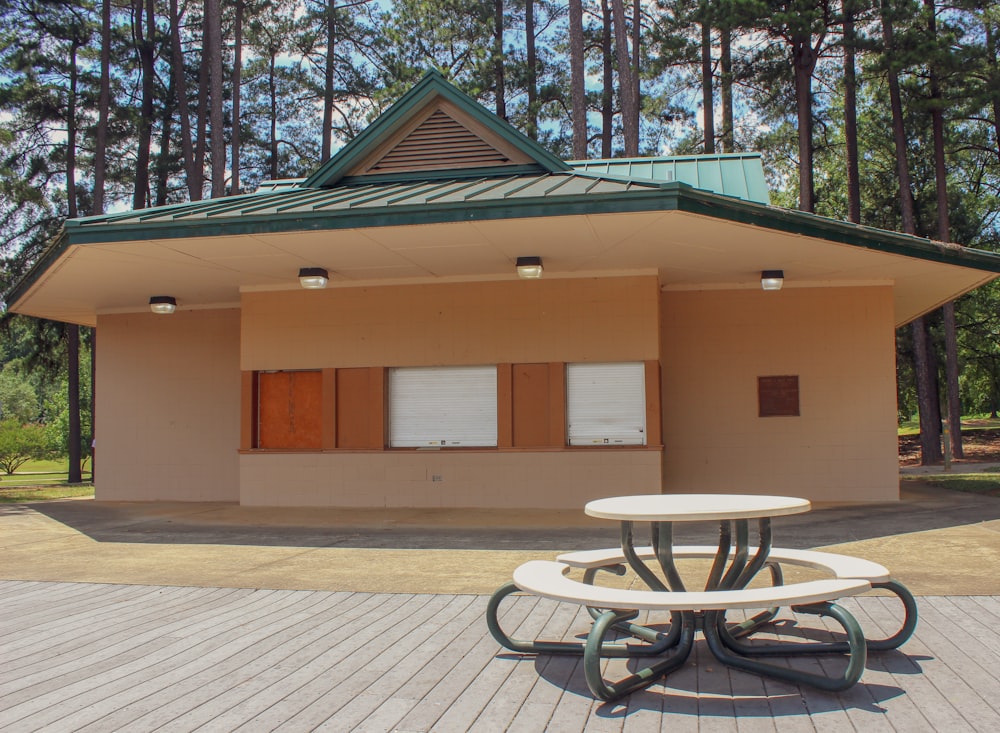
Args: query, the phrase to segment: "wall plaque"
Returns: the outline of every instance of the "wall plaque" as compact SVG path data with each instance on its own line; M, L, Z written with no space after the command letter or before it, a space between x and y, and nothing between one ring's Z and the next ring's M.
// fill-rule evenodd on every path
M758 389L759 417L786 416L800 416L799 399L799 377L795 375L786 375L784 376L758 376Z

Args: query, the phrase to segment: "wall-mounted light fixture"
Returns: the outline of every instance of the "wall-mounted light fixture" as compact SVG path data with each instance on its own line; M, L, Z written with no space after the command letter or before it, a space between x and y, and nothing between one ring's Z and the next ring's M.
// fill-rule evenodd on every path
M518 257L516 261L516 267L518 276L523 279L537 279L542 277L543 271L542 261L540 257L534 256L527 257Z
M149 306L152 313L164 315L174 314L176 308L176 301L174 297L170 296L152 296L149 301Z
M327 269L316 267L309 267L299 269L299 281L302 288L309 289L321 289L326 287L329 278Z
M761 286L764 291L776 291L782 288L784 279L783 270L765 270L761 272Z

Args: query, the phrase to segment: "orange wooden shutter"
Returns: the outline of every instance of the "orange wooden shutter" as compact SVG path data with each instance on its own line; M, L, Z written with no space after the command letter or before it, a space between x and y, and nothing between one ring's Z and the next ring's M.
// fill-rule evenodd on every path
M259 447L266 449L292 449L319 450L322 444L322 371L280 371L276 372L261 372L258 377L258 395Z

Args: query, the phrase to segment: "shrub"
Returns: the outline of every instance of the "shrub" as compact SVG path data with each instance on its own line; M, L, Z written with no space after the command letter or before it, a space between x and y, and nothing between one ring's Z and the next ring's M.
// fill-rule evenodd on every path
M27 461L45 458L49 452L48 446L49 442L44 426L32 423L22 424L17 419L8 419L0 421L0 468L8 475L14 474L17 469Z

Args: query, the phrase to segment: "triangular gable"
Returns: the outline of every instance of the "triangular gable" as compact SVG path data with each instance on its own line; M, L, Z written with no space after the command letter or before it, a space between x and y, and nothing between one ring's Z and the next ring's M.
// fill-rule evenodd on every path
M375 174L429 170L456 169L522 165L536 165L535 161L517 147L510 145L487 129L469 120L458 110L443 100L439 99L433 101L402 130L380 146L360 164L346 172L348 177Z
M302 186L312 188L331 187L346 178L368 180L375 176L382 180L396 176L411 178L425 172L434 178L445 172L461 176L508 171L512 173L568 171L569 166L451 85L437 71L429 71L420 82L304 182Z

